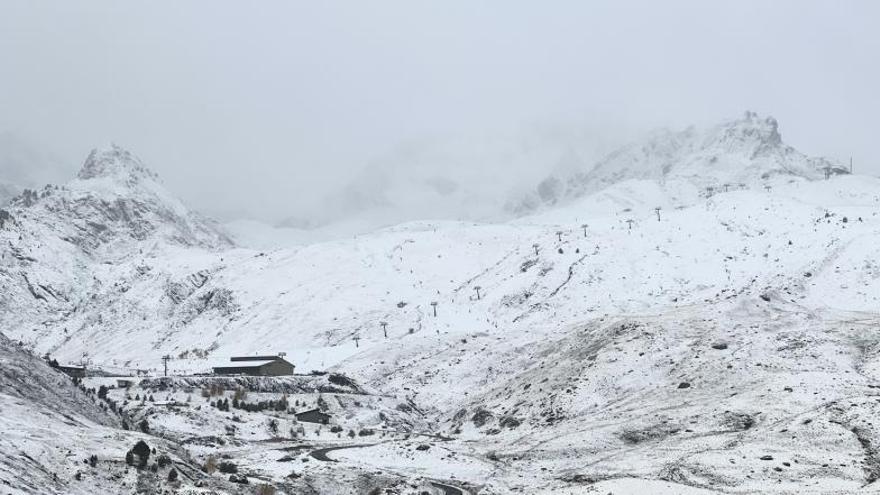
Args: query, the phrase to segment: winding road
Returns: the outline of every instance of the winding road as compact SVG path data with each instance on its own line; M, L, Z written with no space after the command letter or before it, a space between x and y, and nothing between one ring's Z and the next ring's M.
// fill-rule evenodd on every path
M341 446L324 448L318 449L311 451L309 455L317 460L325 462L338 462L337 460L329 458L327 454L333 451L339 450L350 449L364 448L369 447L377 445L375 442L371 444L364 444Z
M322 448L311 451L309 455L315 459L324 462L340 462L327 456L328 453L339 450L364 448L377 445L376 442L371 444L364 444L348 445ZM436 488L440 489L444 495L470 495L470 492L464 489L433 480L429 480L430 484Z
M469 494L462 489L452 486L437 482L432 481L431 485L443 491L444 495L466 495Z

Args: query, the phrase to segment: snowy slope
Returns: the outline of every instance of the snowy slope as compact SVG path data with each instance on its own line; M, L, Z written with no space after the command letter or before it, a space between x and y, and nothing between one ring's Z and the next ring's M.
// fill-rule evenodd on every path
M151 436L122 429L122 418L108 409L107 404L76 386L69 377L54 369L41 360L25 352L4 336L0 335L0 430L0 482L4 494L60 494L129 493L154 493L163 489L192 490L197 482L217 494L238 492L234 488L214 480L200 481L203 477L176 445ZM168 456L169 464L154 472L149 469L134 469L125 464L126 453L139 441L144 441L155 450L153 458L164 455ZM173 483L165 481L171 468L181 473L179 481Z
M591 485L632 494L633 479L652 479L663 490L684 486L734 493L846 493L872 488L880 469L875 447L880 439L872 425L880 348L872 336L880 294L880 180L835 172L825 181L825 161L808 158L782 143L774 121L749 115L705 132L692 130L655 138L652 145L625 148L585 175L572 175L554 208L507 223L411 222L352 238L286 248L256 250L233 247L224 235L176 202L131 155L117 148L93 155L72 184L16 199L0 229L4 250L0 265L0 323L7 336L64 361L90 360L96 366L158 370L164 354L172 355L171 372L203 371L234 354L286 352L299 371L333 369L345 372L376 393L416 406L426 415L420 421L455 439L444 446L458 457L436 473L424 466L441 465L395 441L366 457L345 453L349 469L393 469L448 481L456 469L465 482L491 493L577 490Z
M229 248L233 244L213 223L189 211L160 185L154 175L129 153L117 147L102 151L94 151L85 162L77 178L63 186L47 186L40 191L26 190L0 213L0 243L4 248L0 253L0 306L7 335L18 339L42 326L58 324L87 304L99 302L94 298L104 283L116 284L116 270L146 253L177 249L192 249L207 253Z

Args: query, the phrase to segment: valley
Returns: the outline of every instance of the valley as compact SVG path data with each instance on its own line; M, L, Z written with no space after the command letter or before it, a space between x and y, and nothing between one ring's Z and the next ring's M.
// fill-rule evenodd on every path
M283 248L253 249L226 234L218 224L187 209L136 156L118 147L93 152L74 181L18 195L0 217L0 325L8 351L61 378L40 357L94 370L70 392L88 411L66 424L71 400L13 399L7 384L0 393L17 419L47 408L72 446L40 433L28 422L6 428L32 432L20 441L46 454L36 461L45 473L19 486L26 470L6 455L0 477L13 494L39 484L52 494L87 490L70 466L92 450L117 473L89 478L144 485L146 492L405 494L611 493L873 493L880 470L880 431L872 424L880 401L880 315L880 179L852 174L828 161L805 156L783 143L775 120L749 114L709 129L661 136L612 154L592 171L559 179L552 197L524 199L528 212L504 222L415 221L335 240ZM293 377L217 377L210 370L236 356L281 354L296 367ZM125 465L125 453L138 438L157 446L173 461L153 472ZM331 416L326 426L296 419L299 413L315 409ZM247 410L240 402L266 403L261 410ZM187 478L168 482L172 467Z

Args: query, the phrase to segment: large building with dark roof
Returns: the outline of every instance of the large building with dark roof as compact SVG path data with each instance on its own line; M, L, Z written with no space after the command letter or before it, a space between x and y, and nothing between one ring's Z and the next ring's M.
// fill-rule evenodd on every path
M213 367L213 372L217 375L237 375L260 376L285 376L294 374L294 365L285 360L282 356L245 356L241 357L231 357L232 364L228 366Z

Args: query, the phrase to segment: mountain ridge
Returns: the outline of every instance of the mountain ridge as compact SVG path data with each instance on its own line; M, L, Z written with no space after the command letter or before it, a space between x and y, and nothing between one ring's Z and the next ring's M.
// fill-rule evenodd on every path
M849 172L846 168L825 158L809 157L783 142L778 123L774 117L761 117L756 113L748 111L742 116L702 130L692 126L680 131L658 131L646 139L623 146L600 160L588 170L552 174L541 181L529 195L508 205L509 210L521 216L553 205L568 203L586 195L628 180L650 180L664 185L670 182L685 182L708 191L732 187L763 187L763 181L779 176L813 180Z

